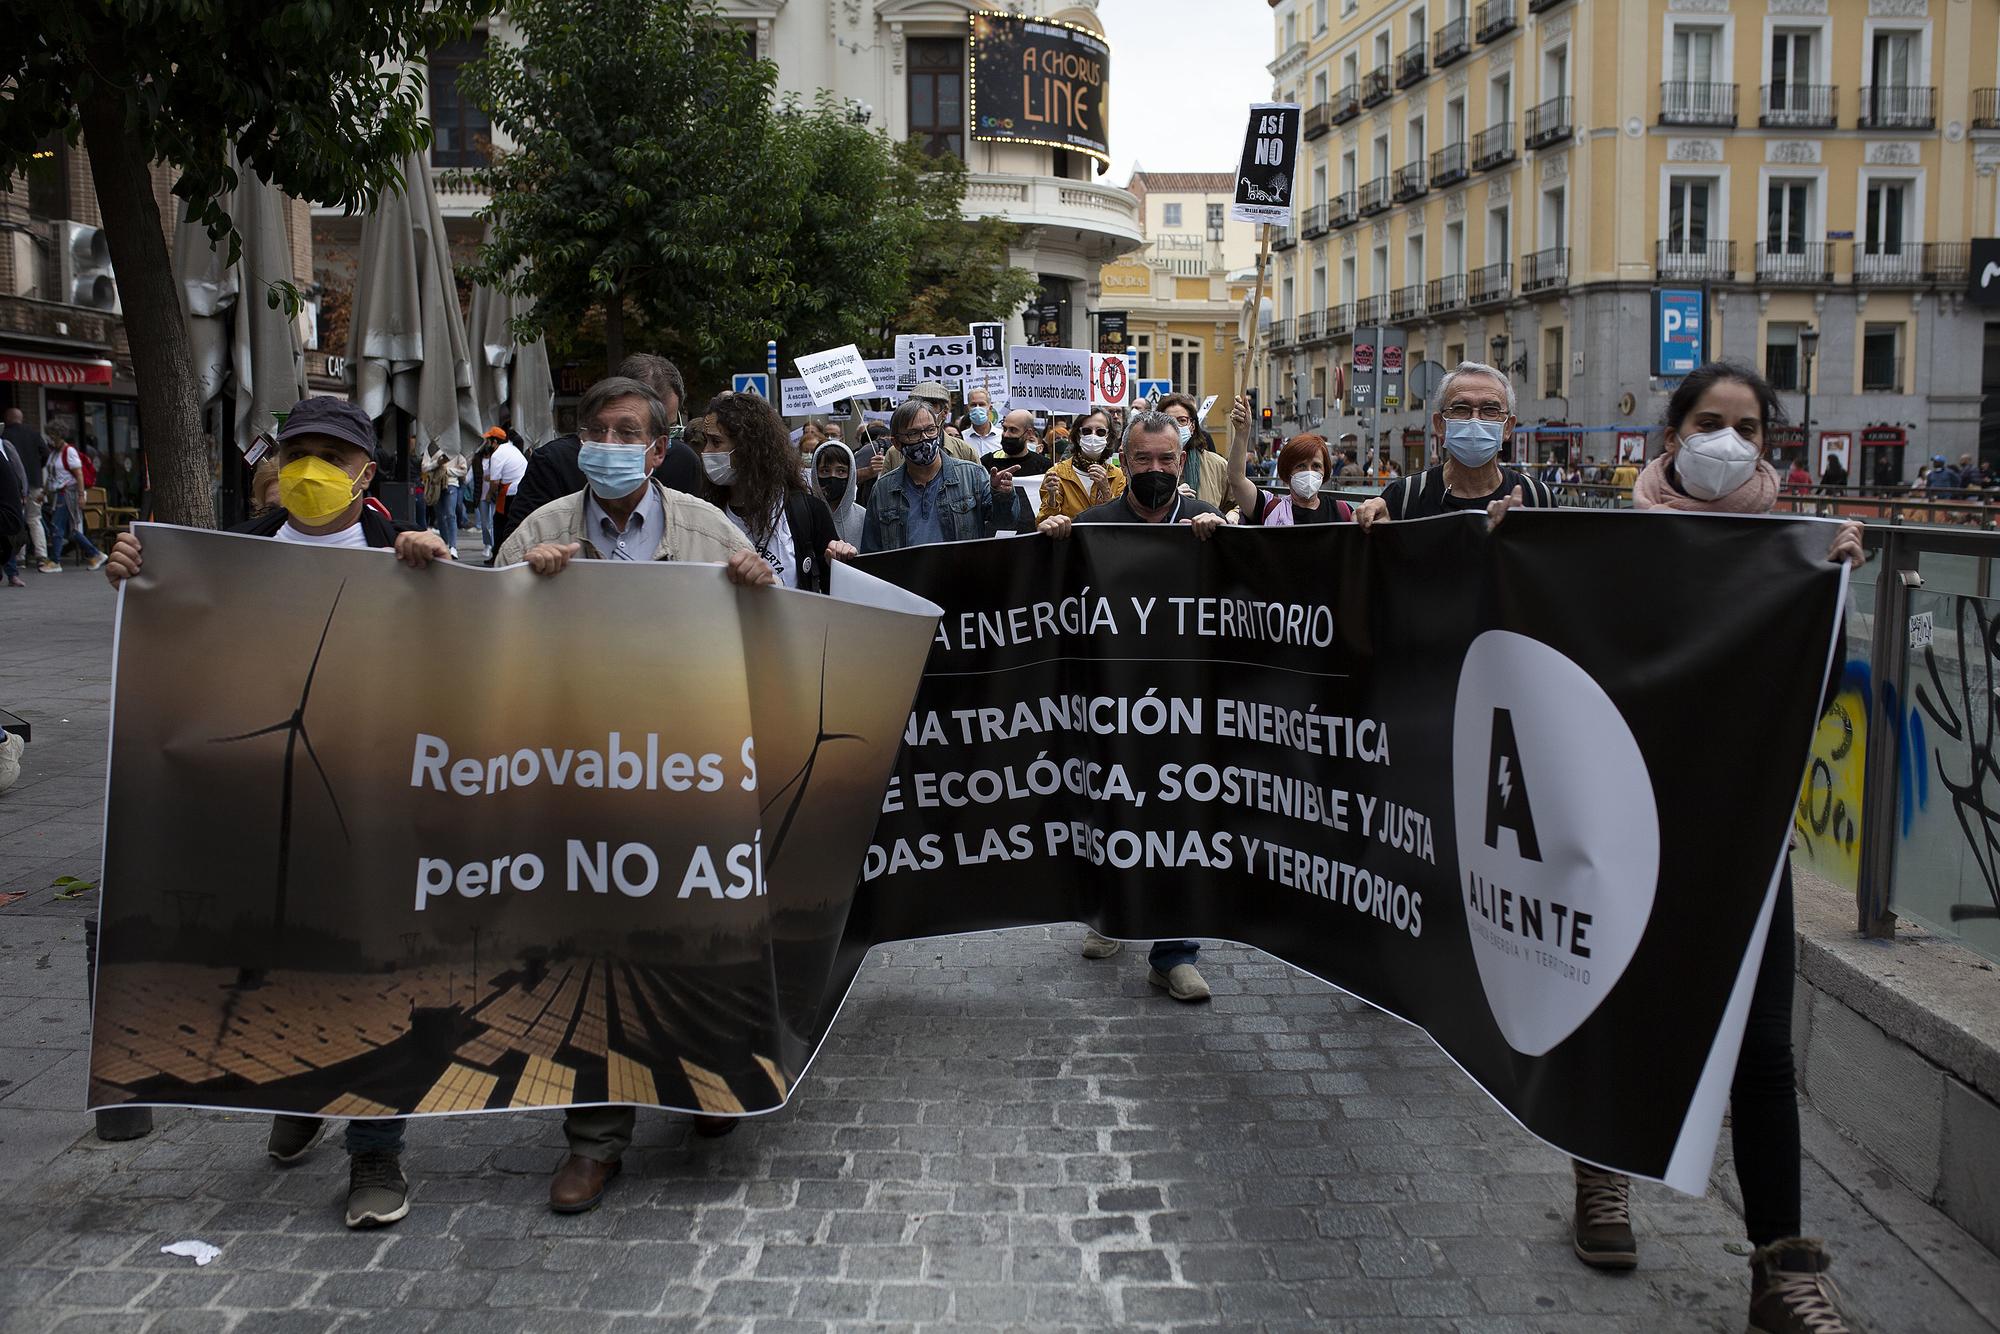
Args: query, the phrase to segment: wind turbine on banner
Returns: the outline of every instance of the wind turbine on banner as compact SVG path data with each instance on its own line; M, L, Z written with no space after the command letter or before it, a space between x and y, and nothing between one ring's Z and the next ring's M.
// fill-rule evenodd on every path
M766 862L767 869L775 866L790 828L800 809L822 746L833 741L866 739L858 734L828 733L825 728L826 665L828 653L828 643L823 640L822 665L819 688L819 709L816 735L811 751L802 766L787 783L777 788L761 810L766 815L786 792L796 786L797 790L787 807L784 817L772 840L770 855Z
M287 735L282 778L273 937L281 937L285 926L293 807L293 777L297 746L301 741L324 786L345 839L351 840L341 807L324 768L313 747L305 721L314 679L345 585L344 579L338 588L294 711L284 720L250 732L211 739L210 745L245 741L282 732Z

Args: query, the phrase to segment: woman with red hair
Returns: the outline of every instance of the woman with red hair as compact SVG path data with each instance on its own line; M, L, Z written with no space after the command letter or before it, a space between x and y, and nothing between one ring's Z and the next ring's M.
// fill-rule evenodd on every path
M1352 521L1352 507L1335 498L1321 496L1319 491L1333 472L1333 453L1325 438L1316 434L1294 435L1278 453L1276 474L1287 493L1273 496L1263 493L1247 476L1247 456L1250 433L1250 407L1247 397L1237 396L1231 412L1231 445L1228 482L1245 524L1283 526Z

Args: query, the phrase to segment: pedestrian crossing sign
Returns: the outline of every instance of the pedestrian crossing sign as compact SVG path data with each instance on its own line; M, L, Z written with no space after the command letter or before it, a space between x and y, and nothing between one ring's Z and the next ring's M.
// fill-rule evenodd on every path
M735 373L732 378L732 391L739 394L754 394L769 400L770 396L770 377L764 373Z

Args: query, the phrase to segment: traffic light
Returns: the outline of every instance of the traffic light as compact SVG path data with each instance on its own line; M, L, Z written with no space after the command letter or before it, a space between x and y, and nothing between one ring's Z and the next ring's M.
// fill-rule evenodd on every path
M1261 409L1261 426L1267 430L1272 428L1274 419L1273 412L1273 407L1266 406Z

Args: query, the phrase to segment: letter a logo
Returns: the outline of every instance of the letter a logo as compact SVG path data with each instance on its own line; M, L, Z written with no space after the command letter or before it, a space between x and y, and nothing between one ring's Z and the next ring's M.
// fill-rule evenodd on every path
M1498 850L1498 831L1503 826L1514 831L1519 856L1526 860L1541 861L1541 855L1510 709L1495 707L1493 713L1484 839L1486 845Z

